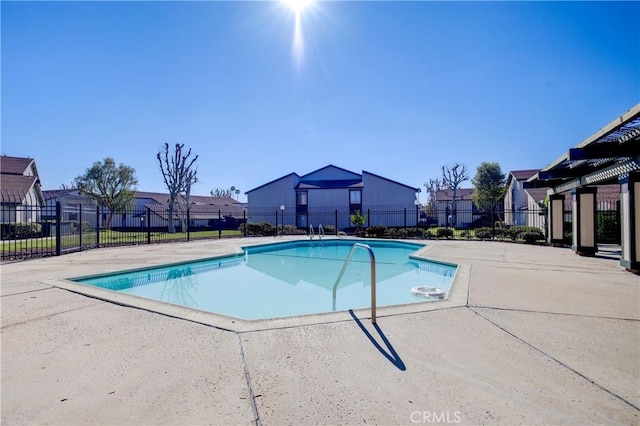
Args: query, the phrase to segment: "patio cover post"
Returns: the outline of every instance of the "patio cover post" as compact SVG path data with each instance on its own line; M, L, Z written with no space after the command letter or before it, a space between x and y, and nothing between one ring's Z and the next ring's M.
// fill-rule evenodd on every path
M572 235L572 249L576 254L581 255L593 256L597 251L596 224L596 195L597 189L594 187L580 187L575 189L572 193L573 200L572 223L573 230Z
M548 220L549 226L549 243L553 245L562 245L565 243L564 238L564 228L565 206L565 194L553 194L549 196Z
M620 265L631 271L640 271L640 171L636 171L628 174L628 176L620 180L621 186L621 219L622 247Z

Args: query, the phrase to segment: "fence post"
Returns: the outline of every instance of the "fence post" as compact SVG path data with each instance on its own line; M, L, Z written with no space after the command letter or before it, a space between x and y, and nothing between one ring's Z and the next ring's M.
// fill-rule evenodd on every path
M60 256L61 254L61 205L59 201L57 201L56 204L56 234L55 238L56 244L56 256Z
M367 211L367 226L369 229L370 225L370 219L371 215L370 212L370 208L368 208Z
M96 205L96 224L95 222L96 228L96 247L99 248L100 246L100 209L98 205Z
M81 203L78 207L79 210L78 215L78 223L79 229L78 227L79 237L79 248L81 252L83 250L82 237L82 214L83 210L82 205Z
M191 208L187 207L187 221L186 225L187 231L187 242L191 241L190 240L190 209Z
M147 213L146 211L147 219L147 243L150 244L151 244L151 227L150 220L151 216L150 211L150 207L147 206Z
M407 226L407 210L405 206L404 211L404 226L402 227L406 228Z
M246 210L243 210L244 229L244 237L248 236L247 235L247 227L248 227L246 214Z
M218 238L221 239L221 212L222 211L218 210Z
M338 211L336 208L335 213L335 227L336 237L338 234Z
M492 207L491 210L491 214L492 232L492 237L495 238L495 224L494 207Z

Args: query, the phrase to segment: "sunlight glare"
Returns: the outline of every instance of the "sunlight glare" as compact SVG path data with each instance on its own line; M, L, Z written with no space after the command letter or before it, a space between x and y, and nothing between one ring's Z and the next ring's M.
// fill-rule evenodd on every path
M302 15L304 10L309 8L313 2L313 0L281 0L288 8L288 9L294 13L294 25L292 45L294 63L297 68L300 68L304 55L304 41L302 25Z
M304 9L308 7L312 2L312 0L282 0L290 9L298 15L302 13Z

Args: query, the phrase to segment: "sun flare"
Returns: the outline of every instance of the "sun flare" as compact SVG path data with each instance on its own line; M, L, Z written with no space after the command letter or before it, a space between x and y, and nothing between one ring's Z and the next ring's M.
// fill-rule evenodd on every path
M309 7L313 1L314 0L282 0L285 5L291 10L297 14L297 15L302 13L305 9Z
M294 15L294 24L292 44L292 50L294 62L296 67L299 68L302 63L304 55L304 41L302 19L303 12L307 9L309 9L313 2L313 0L280 0Z

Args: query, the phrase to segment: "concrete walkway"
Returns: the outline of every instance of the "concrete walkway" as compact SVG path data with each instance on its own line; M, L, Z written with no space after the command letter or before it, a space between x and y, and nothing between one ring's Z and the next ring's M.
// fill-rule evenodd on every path
M402 314L380 310L377 327L369 322L366 314L317 317L314 322L282 323L233 331L100 300L54 286L58 279L232 253L235 247L274 239L243 239L102 249L56 257L1 265L1 424L267 424L421 424L444 423L475 424L640 424L640 279L609 259L578 257L567 249L488 242L429 241L428 257L460 264L467 274L457 277L453 288L468 288L463 303L428 303L429 311Z

